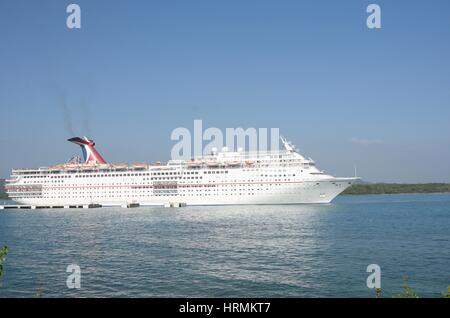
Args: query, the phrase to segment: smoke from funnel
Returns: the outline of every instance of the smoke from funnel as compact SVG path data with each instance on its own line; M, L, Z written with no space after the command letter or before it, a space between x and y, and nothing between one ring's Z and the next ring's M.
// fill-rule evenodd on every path
M63 114L63 118L66 131L71 135L69 136L75 136L75 134L72 123L72 117L71 112L67 104L64 96L61 96L61 99L59 104L62 110Z
M56 100L56 106L61 113L65 131L72 137L78 135L75 131L74 127L78 127L77 131L83 135L91 136L90 111L89 106L87 101L93 90L92 84L84 83L86 85L85 89L80 89L75 92L80 97L73 99L68 96L69 90L64 87L60 78L54 72L50 72L50 76L48 84L48 88L55 94Z
M84 133L84 135L91 136L90 121L90 115L89 108L88 106L85 98L82 98L80 106L82 115L82 119L81 117Z

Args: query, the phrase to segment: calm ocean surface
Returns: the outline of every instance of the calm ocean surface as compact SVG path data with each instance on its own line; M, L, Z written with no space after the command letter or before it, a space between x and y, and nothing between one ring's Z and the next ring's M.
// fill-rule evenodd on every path
M8 245L10 249L5 266L5 273L0 290L0 297L31 297L39 290L47 297L285 297L373 297L374 292L366 287L366 266L375 262L381 266L381 282L384 296L388 297L401 290L403 276L408 275L410 285L421 297L438 297L450 284L450 194L400 195L340 196L330 205L188 207L175 209L142 207L134 209L109 208L86 210L48 210L0 211L0 245ZM69 264L78 264L81 268L81 289L75 290L66 288L66 269Z

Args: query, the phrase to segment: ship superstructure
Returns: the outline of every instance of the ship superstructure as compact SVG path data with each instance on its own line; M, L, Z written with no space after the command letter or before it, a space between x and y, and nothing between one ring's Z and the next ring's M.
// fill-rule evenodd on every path
M315 163L312 159L303 157L292 144L282 139L284 150L260 152L229 151L225 148L220 152L213 150L211 154L189 160L171 160L164 164L158 162L154 164L108 164L95 148L95 142L85 137L76 137L68 140L81 146L84 160L76 156L64 164L34 169L14 169L10 178L6 182L5 188L9 197L19 203L34 205L70 205L99 204L105 206L111 206L129 204L152 205L163 205L174 202L190 205L264 204L328 203L359 178L339 178L331 176L316 168Z

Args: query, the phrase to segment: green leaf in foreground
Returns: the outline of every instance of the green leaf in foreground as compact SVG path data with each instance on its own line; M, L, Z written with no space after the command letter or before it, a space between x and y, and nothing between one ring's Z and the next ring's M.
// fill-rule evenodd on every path
M393 295L393 298L419 298L419 297L413 289L409 286L408 282L408 278L405 276L403 279L404 282L402 288L403 288L403 292L399 293Z
M2 246L4 247L0 248L0 287L1 285L1 279L3 275L3 271L4 269L3 264L6 258L6 256L8 252L8 247L6 246Z
M447 292L442 294L443 298L447 298L450 299L450 284L447 289Z
M43 289L41 288L39 288L36 293L35 292L34 298L42 298L43 294Z

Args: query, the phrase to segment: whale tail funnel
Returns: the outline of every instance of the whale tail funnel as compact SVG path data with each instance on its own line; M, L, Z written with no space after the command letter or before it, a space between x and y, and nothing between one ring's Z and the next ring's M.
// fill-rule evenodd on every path
M91 140L86 137L81 138L79 137L74 137L67 140L78 145L82 148L82 151L84 159L86 164L106 164L106 162L103 158L97 151L94 146L95 146L95 141Z

